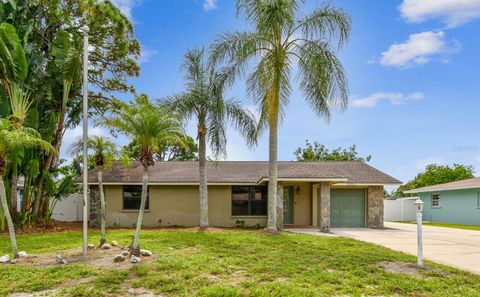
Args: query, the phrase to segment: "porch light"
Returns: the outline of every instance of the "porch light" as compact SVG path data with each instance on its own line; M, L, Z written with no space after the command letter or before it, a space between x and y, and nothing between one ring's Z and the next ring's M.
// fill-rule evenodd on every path
M423 210L423 208L424 202L418 198L417 199L414 203L416 207L417 211L422 212Z
M303 191L302 191L301 187L297 187L296 191L297 195L302 195Z

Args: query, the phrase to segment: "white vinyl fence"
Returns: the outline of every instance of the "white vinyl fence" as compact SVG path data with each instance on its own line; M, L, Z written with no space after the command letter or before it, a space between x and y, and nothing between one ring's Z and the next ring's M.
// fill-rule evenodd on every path
M61 201L57 202L53 211L52 219L59 221L82 221L83 203L83 194L75 193L66 198Z
M414 221L416 218L416 209L414 203L417 197L409 197L407 198L401 198L394 200L384 200L384 221Z

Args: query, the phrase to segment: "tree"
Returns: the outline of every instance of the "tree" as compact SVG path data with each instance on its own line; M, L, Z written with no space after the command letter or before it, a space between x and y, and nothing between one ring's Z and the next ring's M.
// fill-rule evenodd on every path
M297 68L301 88L307 101L318 116L328 119L332 108L338 107L344 109L348 103L348 86L343 67L331 45L335 41L338 48L347 40L351 29L350 19L347 13L328 4L324 4L306 16L302 16L298 5L304 1L297 0L261 1L249 0L237 0L237 14L244 14L247 20L253 25L254 31L226 33L219 36L212 47L212 57L214 61L227 60L236 70L236 74L242 74L248 62L252 60L256 62L254 69L247 78L247 90L260 107L259 133L268 126L269 130L269 175L268 198L268 214L267 231L277 231L277 150L278 126L281 121L290 97L292 86L292 71Z
M185 92L166 99L161 104L178 112L183 119L195 118L197 122L197 132L199 143L199 171L200 215L200 227L205 228L209 227L208 210L208 202L206 160L206 147L208 142L212 151L214 159L226 155L226 125L229 121L240 131L249 143L253 145L256 124L254 115L235 100L226 100L224 94L229 82L229 69L217 70L211 62L204 63L204 50L193 49L185 53L182 68L185 72L186 88Z
M304 148L298 147L294 153L296 157L297 161L350 161L369 162L373 156L370 155L363 157L358 156L358 152L356 150L356 145L353 145L347 149L339 147L330 151L325 145L321 144L316 141L313 144L306 139Z
M395 192L395 196L408 196L403 192L405 191L418 188L423 187L446 183L475 177L474 176L474 171L473 167L469 165L465 165L455 164L453 166L444 165L430 164L426 166L426 167L424 172L420 173L413 179L405 184L400 186Z
M50 144L41 139L39 133L33 129L20 126L20 127L8 120L4 119L0 119L0 202L5 215L9 231L9 234L13 252L16 259L18 256L18 251L13 222L10 213L6 195L4 182L3 180L5 171L8 164L9 155L14 154L18 151L27 148L35 148L46 151L49 151L53 149Z
M100 124L104 125L112 129L116 133L120 133L130 137L136 144L136 148L140 153L139 159L143 169L141 202L134 239L130 250L131 254L138 256L140 253L140 245L139 247L140 234L145 208L148 187L149 173L149 167L154 165L153 152L159 149L158 145L168 143L177 139L183 135L182 124L177 114L160 107L156 106L149 101L146 95L142 95L135 98L134 102L126 103L118 102L120 108L114 111L112 115L104 119Z
M109 138L100 136L93 136L87 140L87 148L93 152L93 156L97 172L100 196L101 212L101 233L100 246L107 242L106 237L106 204L103 186L103 170L110 169L118 153L117 146ZM80 140L72 146L72 152L73 155L77 156L83 152L83 140Z
M159 143L159 149L153 153L155 161L193 161L198 160L198 146L193 138L187 135L182 135L179 139L167 144ZM139 146L133 141L127 145L122 148L122 152L131 159L139 160L139 152L136 148Z

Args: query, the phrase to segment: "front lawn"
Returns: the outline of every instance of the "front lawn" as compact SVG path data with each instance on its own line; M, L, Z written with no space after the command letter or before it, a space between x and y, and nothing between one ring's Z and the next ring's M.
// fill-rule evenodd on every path
M433 296L480 296L480 276L428 262L429 269L407 273L387 272L378 263L407 263L411 266L416 262L414 257L390 250L376 245L345 238L322 237L285 233L274 236L259 231L233 230L213 232L201 232L194 230L147 230L142 233L142 247L152 250L159 259L141 264L126 270L94 267L76 264L61 266L37 267L14 265L0 266L0 296L15 292L30 292L56 289L55 294L71 296L100 296L133 295L143 291L170 296L352 296L370 295ZM81 244L81 231L69 231L65 232L18 236L18 242L21 250L26 250L30 253L51 253L53 257L58 250L77 247ZM116 240L125 245L129 244L133 230L118 230L108 232L109 240ZM8 238L2 234L0 238L0 254L10 251ZM98 233L92 231L91 242L98 242Z
M423 222L423 225L441 227L455 228L462 229L471 230L480 231L480 225L475 225L455 224L438 222ZM399 222L402 223L416 224L416 222Z

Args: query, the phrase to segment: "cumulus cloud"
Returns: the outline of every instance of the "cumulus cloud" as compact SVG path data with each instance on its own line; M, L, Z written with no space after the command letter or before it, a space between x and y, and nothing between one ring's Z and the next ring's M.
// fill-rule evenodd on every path
M204 11L209 12L207 11L213 10L217 8L217 0L204 0L203 3L203 7Z
M355 107L366 108L371 108L376 107L379 103L383 101L387 101L394 105L399 105L403 104L408 101L415 101L424 99L424 94L421 92L414 92L409 94L405 94L400 92L377 92L367 97L361 98L356 98L351 100L351 105Z
M449 27L454 27L475 19L480 17L480 0L403 0L402 4L398 7L403 18L405 18L408 22L417 23L432 19L439 19Z
M441 31L437 32L429 31L413 34L409 36L408 40L402 43L396 43L390 46L388 50L382 53L380 63L385 66L390 66L404 68L416 65L420 65L429 62L431 56L438 54L449 54L458 51L460 45L457 43L451 48L446 45L445 38L445 33Z
M130 19L132 19L132 15L131 12L133 7L138 4L138 0L111 0L113 4L115 4L124 15Z

